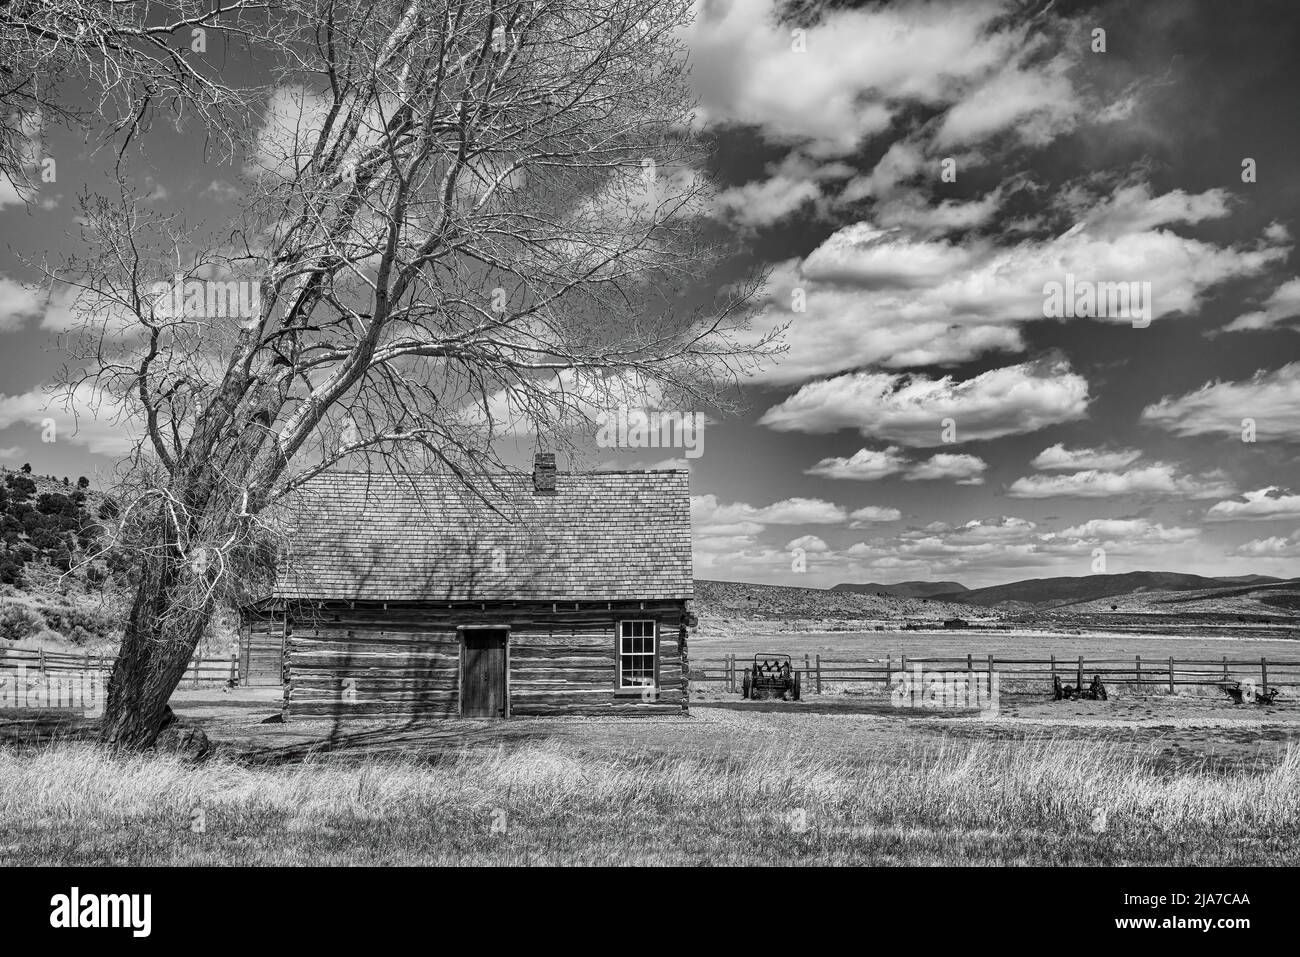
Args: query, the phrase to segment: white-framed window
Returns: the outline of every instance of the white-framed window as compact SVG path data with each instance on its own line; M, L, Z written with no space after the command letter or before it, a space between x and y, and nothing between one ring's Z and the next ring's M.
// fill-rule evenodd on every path
M647 686L655 687L657 681L656 667L657 649L656 621L652 620L623 620L618 622L618 689L639 690Z

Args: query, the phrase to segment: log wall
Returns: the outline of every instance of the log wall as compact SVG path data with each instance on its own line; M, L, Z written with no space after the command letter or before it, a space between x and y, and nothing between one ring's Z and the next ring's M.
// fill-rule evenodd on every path
M286 619L282 609L265 612L249 609L243 614L239 634L239 680L242 685L265 687L281 686L284 682L285 631Z
M459 713L460 627L509 627L507 689L511 715L631 715L681 713L687 710L685 620L685 601L631 603L403 604L288 608L290 631L286 649L285 717L419 718L452 716ZM650 701L637 692L620 692L617 687L617 621L636 618L657 621L658 688Z

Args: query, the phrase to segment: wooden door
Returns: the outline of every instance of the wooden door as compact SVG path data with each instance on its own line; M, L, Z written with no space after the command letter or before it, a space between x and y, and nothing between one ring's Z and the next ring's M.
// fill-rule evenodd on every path
M506 651L508 631L504 629L466 629L462 631L460 689L461 715L477 717L505 717L508 713L506 678L507 660Z

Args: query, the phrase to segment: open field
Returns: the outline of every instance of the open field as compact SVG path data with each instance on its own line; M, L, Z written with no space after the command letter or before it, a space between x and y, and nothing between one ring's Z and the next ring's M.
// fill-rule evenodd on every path
M694 637L689 644L692 658L715 658L731 652L742 658L761 652L776 652L801 657L805 654L847 658L926 657L987 656L1022 658L1046 658L1053 654L1062 659L1142 656L1156 660L1164 658L1219 658L1300 657L1300 643L1294 630L1280 631L1276 637L1224 638L1221 629L1186 627L1182 635L1082 633L1021 629L1010 631L961 630L957 631L812 631L797 633L767 631L756 622L733 637Z
M828 694L797 703L737 701L736 695L694 705L689 716L667 718L447 720L409 724L314 721L263 723L278 713L279 690L181 691L172 700L178 712L201 723L221 748L218 758L193 767L165 757L114 758L78 741L75 727L62 740L0 745L0 864L38 863L511 864L680 863L1031 864L1293 864L1300 860L1300 710L1294 703L1260 708L1192 698L1155 696L1106 702L1048 702L1041 696L1007 696L997 716L893 709L884 697L850 701ZM203 833L191 831L192 814L203 812Z

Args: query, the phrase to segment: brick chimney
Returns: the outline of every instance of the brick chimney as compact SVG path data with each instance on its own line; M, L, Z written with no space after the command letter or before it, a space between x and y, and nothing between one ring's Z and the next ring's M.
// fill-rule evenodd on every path
M534 458L533 483L535 492L554 494L556 490L556 471L555 454L547 452L537 452Z

